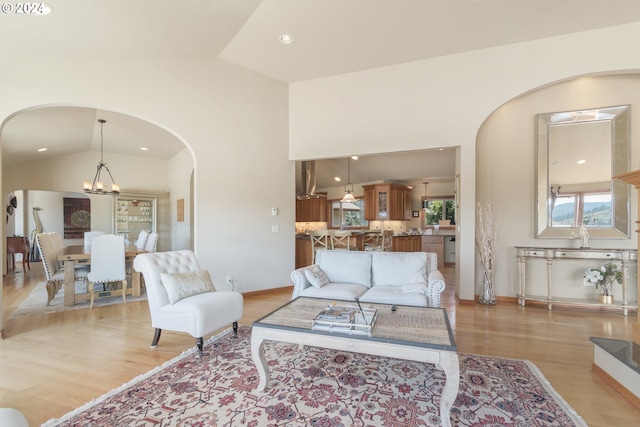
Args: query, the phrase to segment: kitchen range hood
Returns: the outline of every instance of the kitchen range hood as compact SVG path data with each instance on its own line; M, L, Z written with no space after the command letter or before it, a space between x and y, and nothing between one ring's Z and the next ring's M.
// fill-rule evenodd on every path
M315 194L316 183L315 161L311 160L312 161L302 161L299 166L300 170L296 175L296 198L299 200L315 198L326 197L325 194Z

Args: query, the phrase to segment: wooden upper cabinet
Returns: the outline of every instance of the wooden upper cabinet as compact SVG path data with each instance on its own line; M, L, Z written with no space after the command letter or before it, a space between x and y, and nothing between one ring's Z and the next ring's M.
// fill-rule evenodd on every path
M316 197L312 197L308 199L296 199L296 222L327 222L327 200L325 195Z
M365 220L407 220L411 219L411 188L400 184L375 184L371 185L363 186L365 210L364 216Z

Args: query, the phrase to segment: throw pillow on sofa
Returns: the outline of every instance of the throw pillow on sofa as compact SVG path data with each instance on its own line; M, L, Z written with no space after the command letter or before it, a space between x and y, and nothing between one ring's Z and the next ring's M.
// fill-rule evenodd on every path
M330 282L328 278L324 272L317 266L312 267L305 270L305 275L310 284L316 288L320 288Z

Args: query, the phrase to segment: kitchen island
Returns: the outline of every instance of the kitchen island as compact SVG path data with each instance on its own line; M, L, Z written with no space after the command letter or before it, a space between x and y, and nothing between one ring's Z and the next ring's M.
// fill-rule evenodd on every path
M409 234L401 234L392 236L392 245L391 250L394 252L432 252L437 254L438 264L438 268L444 267L444 235L431 235Z

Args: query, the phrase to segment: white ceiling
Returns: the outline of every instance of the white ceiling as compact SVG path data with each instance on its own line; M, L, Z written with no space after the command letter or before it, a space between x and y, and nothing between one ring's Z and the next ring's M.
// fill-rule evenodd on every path
M3 62L32 64L50 61L83 61L181 57L218 57L285 82L293 82L427 58L632 22L640 20L640 1L634 0L260 0L137 0L47 0L53 12L42 17L8 12L0 14L0 55ZM145 144L153 151L147 155L169 158L184 146L179 141L148 123L112 113L87 109L65 108L49 108L21 113L8 121L2 132L3 164L27 161L39 154L31 150L45 146L51 150L43 156L59 155L78 150L99 149L97 118L105 118L105 152L140 155L139 146ZM278 36L285 33L290 34L294 41L288 45L279 44Z

